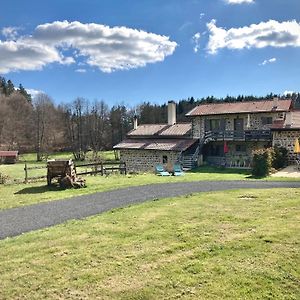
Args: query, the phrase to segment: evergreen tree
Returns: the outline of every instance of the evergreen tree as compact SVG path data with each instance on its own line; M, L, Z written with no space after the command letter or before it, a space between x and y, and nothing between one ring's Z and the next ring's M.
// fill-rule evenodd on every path
M14 85L11 80L8 80L7 82L6 95L8 96L12 94L15 90Z
M31 103L32 101L31 93L30 95L26 90L22 85L23 84L20 84L18 90L18 92L24 96L27 100L27 101Z

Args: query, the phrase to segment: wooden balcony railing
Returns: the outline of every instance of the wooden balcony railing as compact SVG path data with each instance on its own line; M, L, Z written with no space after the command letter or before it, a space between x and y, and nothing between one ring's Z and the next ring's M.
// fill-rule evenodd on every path
M227 140L248 141L255 141L259 140L264 141L271 141L272 137L271 132L270 130L255 130L233 131L229 131L225 130L227 131L207 131L205 134L205 140Z

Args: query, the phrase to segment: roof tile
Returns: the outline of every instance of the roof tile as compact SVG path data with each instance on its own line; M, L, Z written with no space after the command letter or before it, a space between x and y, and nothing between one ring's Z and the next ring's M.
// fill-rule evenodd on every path
M226 114L247 113L270 112L280 112L289 111L293 100L277 100L277 107L274 107L275 101L273 100L266 100L264 101L245 102L223 103L203 104L199 105L185 115L188 116L196 116L215 115Z

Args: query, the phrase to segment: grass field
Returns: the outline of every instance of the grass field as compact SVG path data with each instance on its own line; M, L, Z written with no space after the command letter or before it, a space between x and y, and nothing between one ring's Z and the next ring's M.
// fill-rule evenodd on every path
M0 172L8 176L10 182L15 181L21 182L24 181L25 176L24 169L25 162L28 167L46 166L46 160L39 162L36 161L36 153L30 153L28 154L24 154L19 156L19 160L16 164L8 165L0 165ZM60 153L56 153L48 156L48 159L72 159L74 155L70 152L62 152ZM115 160L114 151L104 151L100 153L100 157L104 160L108 161L109 160ZM29 177L41 176L46 175L46 168L44 169L29 170ZM92 152L88 152L87 156L87 160L92 160Z
M0 299L180 299L299 299L300 291L300 191L296 189L275 189L271 190L245 190L196 194L178 198L159 200L112 211L80 221L73 221L47 229L0 241Z
M25 184L0 185L0 210L10 208L22 206L36 203L61 199L70 197L99 192L120 188L131 186L135 186L149 184L174 182L191 181L216 180L251 180L250 171L234 169L224 169L208 167L202 167L195 170L188 172L186 172L184 176L173 177L175 176L165 177L157 176L153 174L126 175L92 176L85 176L87 187L82 189L75 189L63 190L56 186L47 187L45 180L40 182ZM292 180L289 178L273 178L264 178L264 180Z
M0 185L0 210L42 202L61 199L79 195L95 193L124 187L142 185L154 183L163 183L185 181L214 180L245 180L249 175L247 171L239 170L232 170L205 168L201 168L195 171L187 173L183 176L162 177L152 174L126 175L93 176L85 176L87 187L82 189L73 189L63 190L56 186L50 187L46 186L46 181L26 184Z

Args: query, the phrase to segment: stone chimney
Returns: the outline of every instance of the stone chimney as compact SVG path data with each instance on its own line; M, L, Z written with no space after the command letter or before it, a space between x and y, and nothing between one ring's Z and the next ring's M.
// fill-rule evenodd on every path
M133 129L136 130L138 126L138 119L136 115L134 115L133 120Z
M176 103L173 101L169 101L168 104L168 125L172 125L176 124Z
M273 100L273 105L272 109L275 110L278 108L279 103L277 102L279 102L279 98L278 97L274 97Z

